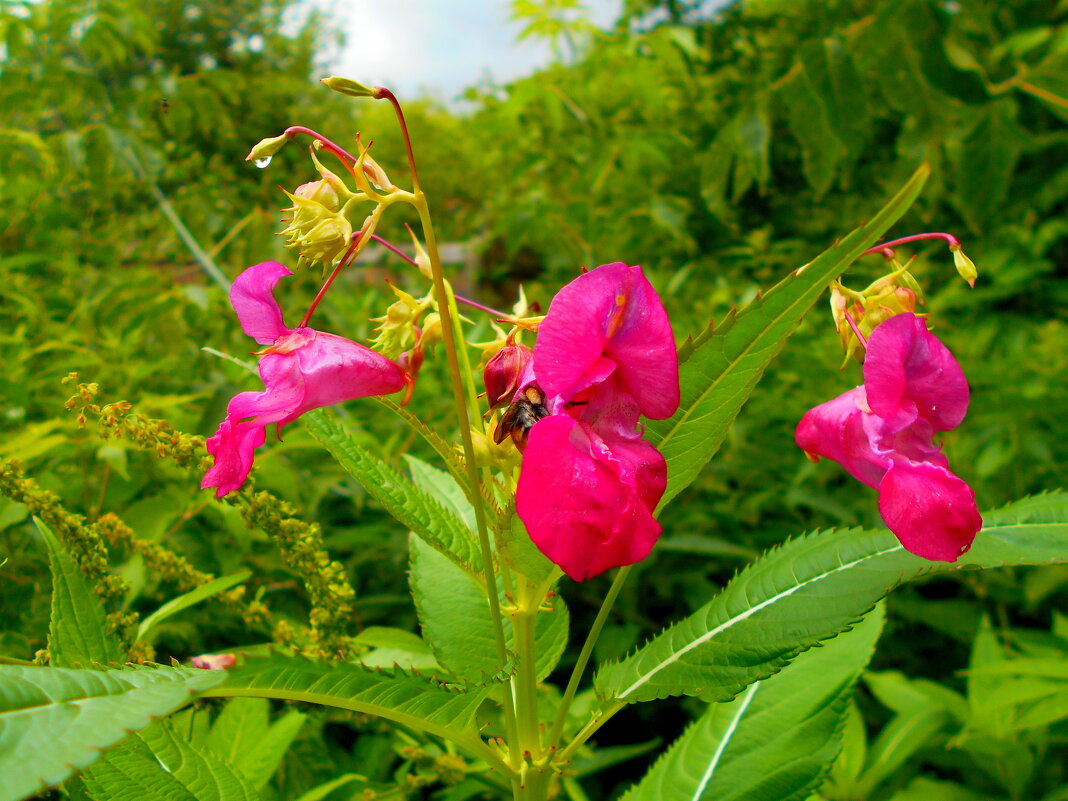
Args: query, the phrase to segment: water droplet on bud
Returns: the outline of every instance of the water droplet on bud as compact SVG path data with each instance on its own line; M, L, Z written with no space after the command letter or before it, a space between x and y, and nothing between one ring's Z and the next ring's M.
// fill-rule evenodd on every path
M269 166L272 160L272 156L268 156L264 158L255 159L253 163L258 168L263 169Z

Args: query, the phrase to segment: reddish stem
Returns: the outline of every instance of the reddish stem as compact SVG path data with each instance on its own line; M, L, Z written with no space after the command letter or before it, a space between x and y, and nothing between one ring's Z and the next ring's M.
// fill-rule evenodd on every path
M352 166L357 163L357 159L338 145L312 129L302 126L290 126L283 133L290 139L294 139L298 134L305 134L310 136L321 143L325 149L331 152L343 161L351 162Z
M405 253L398 247L376 234L372 234L370 238L395 254L413 266L418 266L416 261ZM470 306L500 318L504 318L510 316L505 313L459 295L454 293L456 300Z
M350 245L346 252L326 280L313 300L310 306L299 324L298 328L306 328L313 313L321 301L328 289L340 273L343 268L349 264L358 246L361 232L357 232L352 235L352 240Z
M890 249L896 246L910 242L931 239L943 239L949 247L961 247L961 241L951 234L939 232L930 232L907 236L879 244L862 253L861 256L877 253Z
M403 112L398 100L390 90L384 87L374 87L375 99L387 99L392 105L396 113L407 153L413 184L413 189L417 194L420 189L414 154L408 130Z
M858 325L848 311L844 313L845 319L858 339L864 349L867 350L867 341L859 329Z

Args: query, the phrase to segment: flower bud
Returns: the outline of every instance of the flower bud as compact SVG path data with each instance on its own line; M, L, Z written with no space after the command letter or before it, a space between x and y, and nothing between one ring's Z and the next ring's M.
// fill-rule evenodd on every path
M309 262L321 261L325 264L331 264L349 247L352 228L348 220L343 215L334 215L323 219L304 235L294 242L301 257Z
M508 404L517 390L521 374L532 356L532 350L528 347L514 342L505 345L486 365L483 375L489 408L493 409L502 404Z
M340 199L337 191L328 178L324 178L316 181L308 182L297 187L294 192L295 196L319 203L330 211L335 212L340 209Z
M282 135L263 139L255 145L246 157L245 161L254 160L258 161L265 160L269 160L278 152L282 149L289 140L289 136L283 133Z
M416 347L418 331L416 321L426 308L426 304L400 289L390 284L391 288L398 299L388 307L385 316L371 319L382 324L376 330L379 335L372 341L373 348L390 358L395 358Z
M378 93L374 88L368 87L358 82L348 78L337 76L326 77L320 81L333 90L346 95L354 97L376 97Z
M964 254L961 245L951 245L950 249L953 254L954 264L959 273L973 288L978 274L974 263Z

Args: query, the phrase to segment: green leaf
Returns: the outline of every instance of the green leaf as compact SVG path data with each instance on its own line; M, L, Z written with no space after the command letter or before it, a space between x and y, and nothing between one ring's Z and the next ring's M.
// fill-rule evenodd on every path
M449 473L434 467L410 454L404 454L405 460L408 464L413 483L432 497L440 504L463 521L471 532L476 532L476 519L474 510L463 489Z
M439 663L461 678L476 681L484 681L502 668L498 659L494 626L486 592L466 574L436 552L414 538L411 543L411 561L410 582L424 635L434 651ZM562 599L558 596L553 599L553 611L538 613L535 625L536 674L539 681L547 677L562 656L568 637L568 611ZM510 649L514 647L514 636L511 626L506 626L506 644Z
M1068 496L1059 492L1022 500L988 515L972 549L955 563L929 562L906 552L889 531L835 530L802 536L774 549L739 574L721 594L692 615L669 628L629 658L602 667L594 681L600 694L629 703L676 695L695 695L710 701L729 700L746 687L777 672L801 652L851 626L896 585L921 576L966 568L1068 562Z
M668 483L659 510L692 482L722 444L736 416L768 366L829 282L843 272L861 253L875 243L893 223L899 219L917 197L930 170L923 165L877 215L807 265L793 273L738 314L731 313L715 332L699 337L680 369L682 401L678 412L667 420L646 422L647 437L664 455L668 464Z
M259 801L260 795L236 770L221 757L209 749L196 747L179 735L169 721L160 721L130 738L108 753L82 776L89 795L98 801L139 801L146 798L184 801L191 798L197 801Z
M134 734L109 751L105 756L82 774L81 779L86 795L94 801L141 801L148 798L157 801L199 801L182 782L162 768L147 744Z
M303 419L313 435L329 449L344 469L348 472L394 517L414 533L457 565L475 576L480 576L481 572L476 566L482 563L475 537L461 519L448 511L428 493L419 488L394 468L359 445L340 423L335 415L327 410L316 410L305 415Z
M194 589L167 602L143 620L139 626L136 640L143 640L152 628L164 620L212 596L222 592L248 579L251 575L251 571L243 571L231 575L216 578Z
M362 630L351 642L356 646L369 646L374 649L360 655L357 661L366 667L394 668L399 667L406 670L437 671L439 665L429 645L418 635L406 630L388 627L371 626ZM440 557L448 564L453 567L444 557Z
M500 764L500 758L481 740L475 722L475 713L494 685L489 683L467 690L416 674L397 670L387 672L350 664L332 664L273 654L267 657L248 657L244 663L227 671L227 681L204 695L222 697L256 697L298 701L345 709L377 716L448 739L494 764Z
M0 801L18 801L46 787L60 783L76 771L83 770L99 758L102 750L115 744L128 733L148 726L154 719L169 714L186 703L194 692L202 692L225 679L221 672L171 667L135 667L104 671L55 668L0 666L0 777Z
M233 765L255 790L262 790L273 776L290 745L304 724L305 715L292 709L273 723L269 723L270 701L260 698L234 698L228 702L212 726L207 742L210 749Z
M48 550L53 583L49 644L51 663L57 667L88 667L92 665L120 664L125 656L117 639L108 633L105 612L100 599L90 587L81 571L47 525L35 517L35 522Z
M721 801L804 801L826 773L841 748L844 723L857 680L870 659L882 628L884 617L881 608L850 631L839 635L821 648L811 649L778 674L749 686L745 693L731 702L715 704L678 739L623 801L696 801L702 799Z

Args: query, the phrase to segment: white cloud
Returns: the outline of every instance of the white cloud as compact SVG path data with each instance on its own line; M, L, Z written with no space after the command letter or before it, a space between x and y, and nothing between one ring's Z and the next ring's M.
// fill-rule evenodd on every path
M488 76L502 82L527 74L551 59L548 44L538 41L515 41L523 25L509 21L509 0L338 0L331 4L331 17L343 21L348 39L331 68L338 73L365 83L386 85L408 97L425 92L450 103L466 88ZM591 0L587 4L596 23L609 26L618 14L622 0Z

